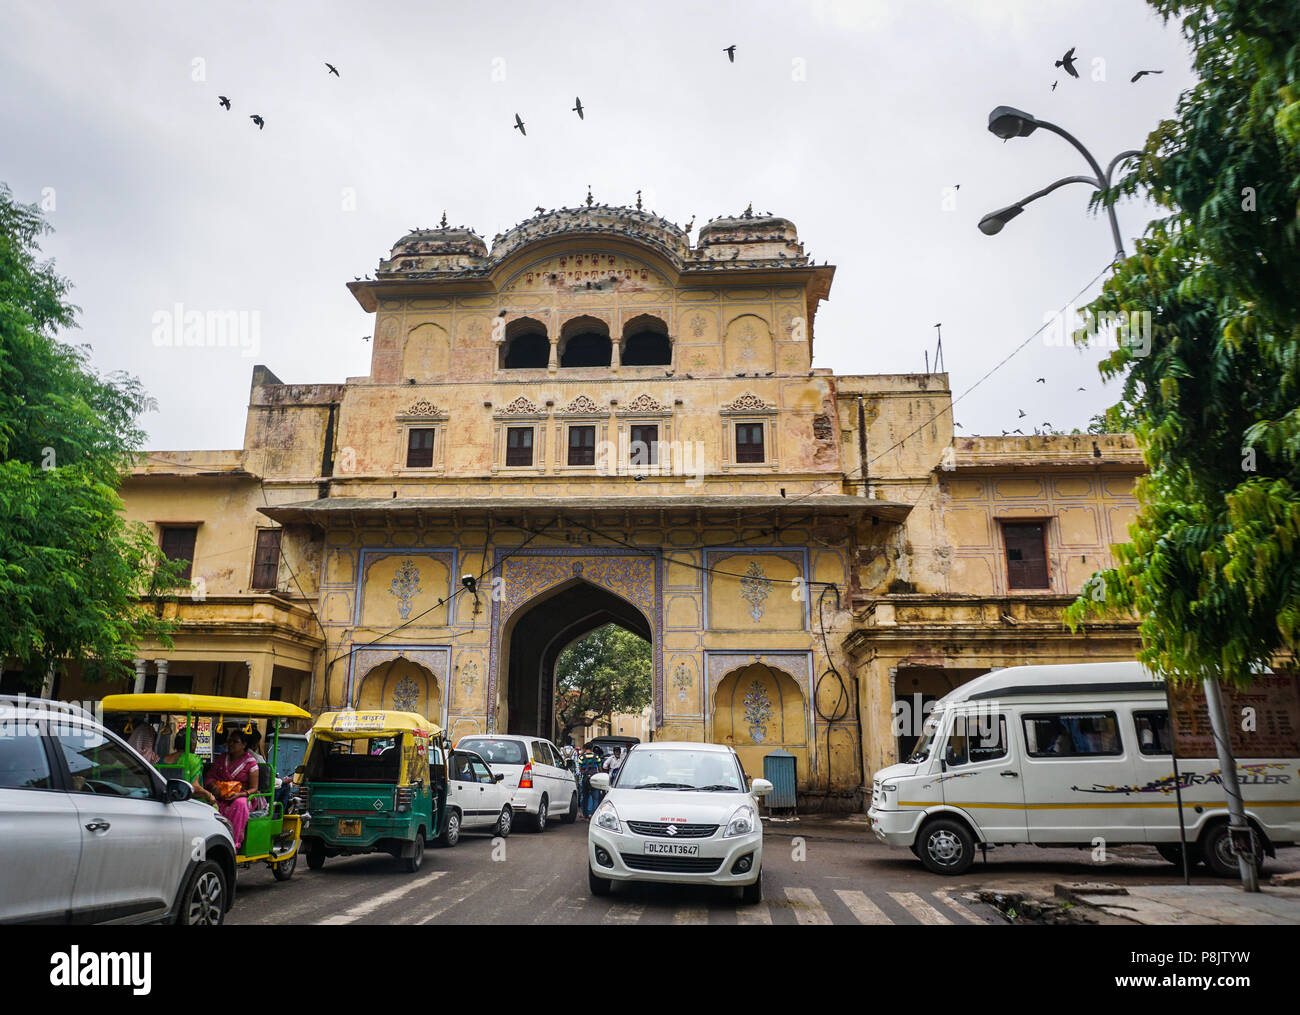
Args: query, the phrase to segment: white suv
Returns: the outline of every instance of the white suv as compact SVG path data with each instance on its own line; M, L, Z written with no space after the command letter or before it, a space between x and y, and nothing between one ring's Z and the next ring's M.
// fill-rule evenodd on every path
M577 774L567 767L558 749L546 739L520 735L475 735L465 736L456 745L456 749L474 752L487 762L493 773L505 775L502 785L512 791L510 805L515 815L527 815L533 830L540 832L546 829L550 814L559 814L565 823L575 822L579 811Z
M182 780L167 780L131 748L78 707L20 696L0 696L0 842L4 843L4 865L0 873L0 922L115 923L175 922L184 925L221 925L235 895L235 850L229 824L211 807L190 798L191 786Z

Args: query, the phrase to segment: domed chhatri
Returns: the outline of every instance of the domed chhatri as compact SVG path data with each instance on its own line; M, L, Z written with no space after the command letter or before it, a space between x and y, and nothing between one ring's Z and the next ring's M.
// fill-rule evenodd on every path
M807 267L808 263L795 226L790 220L770 215L754 215L750 207L741 216L716 218L700 229L697 246L691 247L690 231L643 208L589 203L582 206L541 211L494 237L490 249L476 233L464 227L447 228L445 214L440 228L414 230L397 241L386 260L381 261L376 274L382 278L488 274L495 266L523 247L564 237L603 236L630 239L653 249L682 271L721 261L729 268Z

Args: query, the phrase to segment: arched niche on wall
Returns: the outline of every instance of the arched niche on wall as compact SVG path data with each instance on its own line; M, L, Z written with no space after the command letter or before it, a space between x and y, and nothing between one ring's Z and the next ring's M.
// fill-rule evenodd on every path
M642 314L627 322L623 332L621 362L623 366L666 366L672 364L672 343L666 323L655 315Z
M559 367L607 367L611 365L612 349L609 327L606 323L594 317L584 315L568 321L561 330L559 346Z
M550 345L546 327L541 321L528 317L515 319L505 326L505 337L500 348L500 368L507 369L547 368L549 359Z
M437 323L425 322L409 330L403 349L401 376L421 381L441 379L448 375L450 364L450 339L447 331Z

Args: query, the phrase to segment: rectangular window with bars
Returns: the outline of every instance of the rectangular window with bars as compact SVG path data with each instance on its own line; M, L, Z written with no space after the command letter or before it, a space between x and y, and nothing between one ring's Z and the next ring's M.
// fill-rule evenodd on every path
M171 561L187 561L186 565L180 576L181 580L188 582L192 579L192 570L197 532L197 526L165 526L161 533L161 549L164 556Z
M280 557L280 547L281 529L259 529L257 533L251 588L257 590L275 590L278 586L278 576Z
M531 466L533 462L533 449L534 427L509 427L507 431L506 466Z
M432 468L435 432L434 428L414 427L408 431L408 443L406 461L406 468Z
M753 463L763 463L765 458L764 427L762 423L738 423L735 427L735 461L740 464Z
M630 430L629 463L634 466L658 465L658 433L659 429L657 425L632 425Z
M1040 522L1002 522L1006 553L1008 590L1050 589L1050 583L1046 551L1046 540L1045 525Z
M595 445L596 427L593 425L569 426L568 435L568 453L567 464L571 466L590 466L595 464Z

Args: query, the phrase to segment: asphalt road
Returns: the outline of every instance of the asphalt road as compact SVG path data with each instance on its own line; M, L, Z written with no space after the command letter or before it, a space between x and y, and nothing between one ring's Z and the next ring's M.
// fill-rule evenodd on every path
M542 834L520 831L495 844L489 835L466 832L456 848L427 850L421 871L413 875L402 872L387 854L329 859L321 871L311 871L301 861L291 881L278 883L264 866L240 872L236 905L226 920L233 924L735 924L875 924L920 925L1005 924L1002 916L970 895L976 888L1093 880L1127 883L1177 883L1182 873L1146 847L1117 848L1104 863L1093 863L1085 850L997 849L960 879L931 875L908 852L886 849L856 828L833 823L767 826L764 854L764 902L745 908L726 890L694 886L648 885L617 886L609 898L590 897L586 875L586 824L571 825L555 824ZM1300 869L1300 850L1290 849L1269 862L1266 873ZM1194 882L1216 883L1200 868Z

